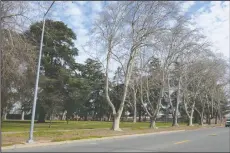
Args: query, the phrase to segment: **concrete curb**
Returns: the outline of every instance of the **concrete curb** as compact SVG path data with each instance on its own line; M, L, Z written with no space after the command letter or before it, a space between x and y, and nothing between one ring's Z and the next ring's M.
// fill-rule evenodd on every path
M151 133L137 134L126 135L118 136L105 137L99 138L84 139L78 140L72 140L57 142L40 143L35 143L37 142L30 144L18 144L10 146L2 147L2 150L16 149L23 148L37 147L42 146L49 146L58 145L74 143L79 142L80 144L80 142L97 141L104 140L117 139L122 138L133 137L149 135L164 134L180 132L187 131L185 130L176 130L172 131L164 131Z

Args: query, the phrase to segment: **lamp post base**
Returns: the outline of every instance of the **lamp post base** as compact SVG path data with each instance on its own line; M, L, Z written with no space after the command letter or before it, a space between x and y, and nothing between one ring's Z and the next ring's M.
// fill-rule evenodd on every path
M32 144L30 143L34 143L34 140L30 139L26 141L28 142L26 143Z

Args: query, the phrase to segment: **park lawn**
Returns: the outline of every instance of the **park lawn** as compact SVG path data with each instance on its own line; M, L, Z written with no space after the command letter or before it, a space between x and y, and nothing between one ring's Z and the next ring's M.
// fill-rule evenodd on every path
M195 125L197 126L190 127L183 125L179 127L168 127L162 126L164 127L157 126L160 128L156 129L149 129L148 126L147 127L142 129L138 128L133 128L139 124L143 125L149 125L146 123L135 123L137 124L131 123L122 123L124 128L123 127L122 132L114 131L113 131L108 128L102 129L104 128L84 129L76 129L69 131L41 131L41 130L34 133L34 139L35 141L40 143L49 142L55 142L69 140L75 140L84 139L97 138L114 136L127 135L135 134L148 133L158 132L163 131L174 130L187 129L187 130L200 128L200 126ZM25 143L27 139L28 140L29 135L28 131L23 133L2 133L2 140L3 146L7 146L15 144L20 144ZM103 121L99 123L103 124Z
M98 121L69 121L68 125L65 121L53 121L51 125L51 128L49 128L49 121L45 122L47 123L35 123L34 131L56 131L60 130L61 131L68 130L87 129L100 129L111 128L112 124L112 122ZM30 128L30 122L29 120L25 121L9 120L8 121L4 121L2 124L2 132L28 132ZM138 122L134 124L135 123L129 122L121 122L120 127L123 128L140 129L144 129L149 127L149 123L147 122ZM162 127L171 126L171 124L169 121L168 123L164 122L158 122L155 124L159 127ZM185 125L185 123L182 123L182 125Z

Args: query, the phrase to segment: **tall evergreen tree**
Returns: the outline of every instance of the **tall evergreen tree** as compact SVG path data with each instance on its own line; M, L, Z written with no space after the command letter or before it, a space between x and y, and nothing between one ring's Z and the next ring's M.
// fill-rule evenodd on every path
M38 122L45 122L45 113L53 114L56 110L60 110L63 103L64 99L63 100L64 95L63 91L65 90L67 82L71 76L72 72L76 67L75 57L78 55L78 49L74 45L74 40L76 40L76 36L74 32L69 28L63 22L50 20L46 20L46 23L43 44L44 44L43 49L43 54L41 62L41 75L40 83L39 88L40 86L38 105L38 109L39 117ZM37 46L39 46L41 36L42 22L36 22L35 24L31 25L29 30L27 34L32 42Z

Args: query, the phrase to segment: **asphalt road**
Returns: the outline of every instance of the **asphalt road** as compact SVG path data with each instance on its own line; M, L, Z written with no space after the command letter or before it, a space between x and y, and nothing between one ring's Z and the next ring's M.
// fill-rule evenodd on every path
M60 145L28 148L17 149L13 150L3 150L3 152L64 152L230 152L230 128L220 127L221 128L216 128L202 129L190 131L185 131L173 133L163 134L151 134L146 136L140 136L121 138L102 140L94 140L86 142L75 142L73 143Z

